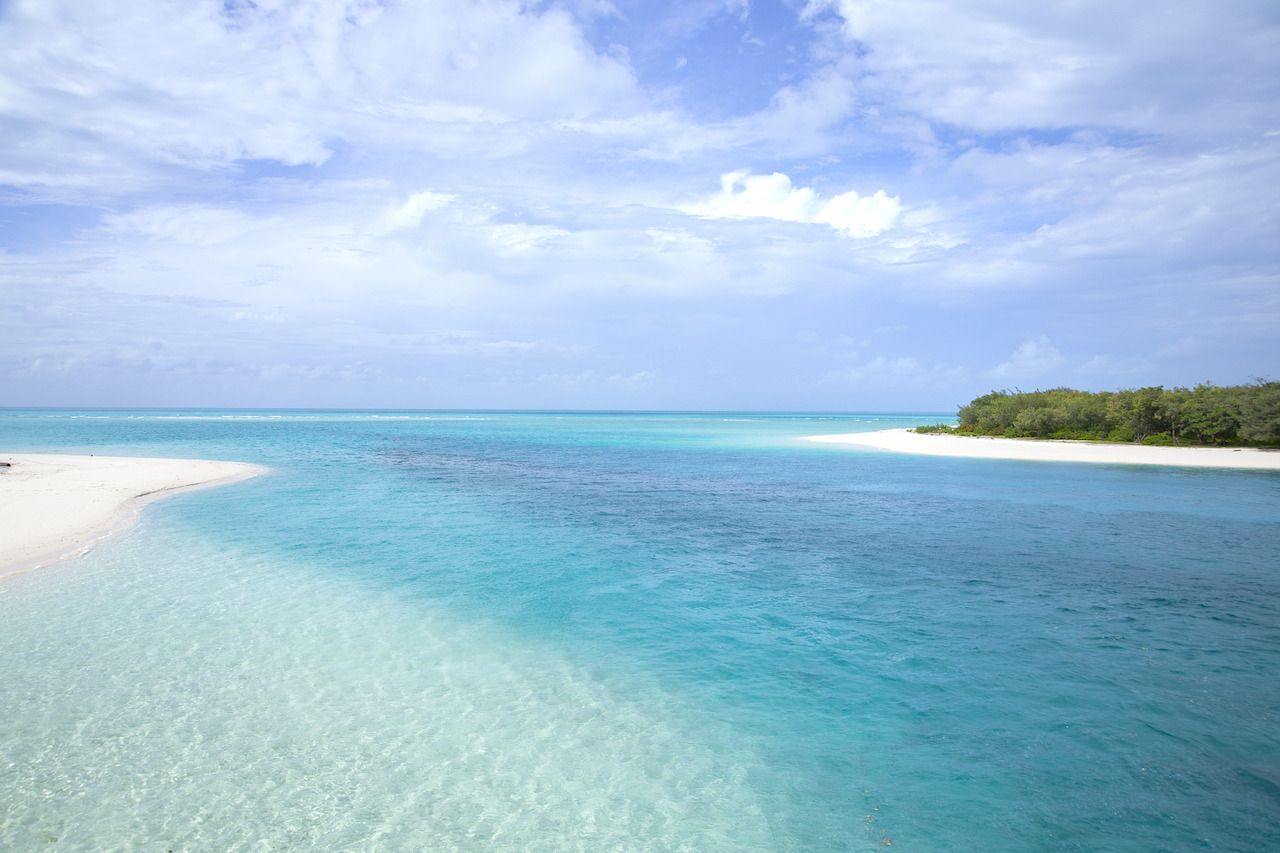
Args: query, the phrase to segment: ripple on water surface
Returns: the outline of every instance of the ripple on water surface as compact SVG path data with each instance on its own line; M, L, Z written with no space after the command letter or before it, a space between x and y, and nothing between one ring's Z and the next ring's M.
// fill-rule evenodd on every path
M384 847L388 849L595 849L616 847L706 850L770 846L768 827L746 780L754 759L726 738L697 730L659 693L624 697L549 653L476 626L462 627L423 605L224 550L168 533L133 537L75 564L18 579L0 600L0 615L10 628L0 638L8 718L0 732L0 846L6 849L114 847L201 849Z

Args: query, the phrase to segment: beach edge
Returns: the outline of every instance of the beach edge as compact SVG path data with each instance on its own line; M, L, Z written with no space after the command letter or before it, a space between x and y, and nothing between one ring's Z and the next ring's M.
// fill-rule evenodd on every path
M1258 471L1280 471L1280 452L1249 448L1180 447L1073 441L1063 441L918 433L908 427L855 433L806 436L805 441L823 444L863 448L903 454L998 460L1206 468Z
M29 544L23 543L22 526L8 532L18 540L9 544L8 553L0 553L0 582L82 556L135 526L147 506L174 495L238 483L267 474L270 469L253 463L152 457L111 457L26 452L0 454L0 458L24 467L41 463L124 467L136 474L122 483L109 484L90 497L100 502L110 502L106 512L98 511L89 518L76 518L74 512L76 500L84 500L89 487L73 482L39 496L46 505L71 504L71 512L52 535L43 537L46 541ZM29 495L0 488L0 512L10 507L12 500L21 501ZM148 477L150 467L163 466L164 470Z

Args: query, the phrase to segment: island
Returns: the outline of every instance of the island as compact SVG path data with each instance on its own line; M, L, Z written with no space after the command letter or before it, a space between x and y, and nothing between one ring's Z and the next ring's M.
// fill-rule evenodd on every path
M957 428L944 425L917 428L917 432L935 432L1019 438L1102 441L1151 445L1280 447L1280 382L1259 381L1249 385L1222 387L1204 383L1190 389L1154 387L1106 392L1089 392L1066 388L1029 392L996 390L959 407Z
M994 391L958 408L957 426L942 425L807 437L810 441L924 455L1016 460L1280 470L1280 382L1259 381L1253 384L1229 387L1202 384L1189 389L1154 387L1106 392L1089 392L1063 388L1032 392Z

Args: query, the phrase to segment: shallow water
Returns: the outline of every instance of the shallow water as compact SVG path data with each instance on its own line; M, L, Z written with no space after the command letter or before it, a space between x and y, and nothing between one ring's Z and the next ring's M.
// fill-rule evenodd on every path
M163 848L866 850L946 850L1259 850L1273 846L1280 819L1280 596L1280 478L1277 474L921 458L807 444L798 436L931 422L933 417L463 413L0 412L2 447L239 459L273 467L260 479L152 505L139 528L85 558L0 584L0 848Z

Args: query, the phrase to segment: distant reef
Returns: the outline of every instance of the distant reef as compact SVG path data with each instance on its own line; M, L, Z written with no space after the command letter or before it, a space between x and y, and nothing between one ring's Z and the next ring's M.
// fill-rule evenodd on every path
M1190 388L1151 387L1102 392L1089 392L1066 388L1031 391L994 391L958 408L958 427L940 425L917 428L917 432L944 432L953 434L1138 443L1153 445L1280 447L1280 382L1260 380L1252 384L1226 387L1206 383Z

